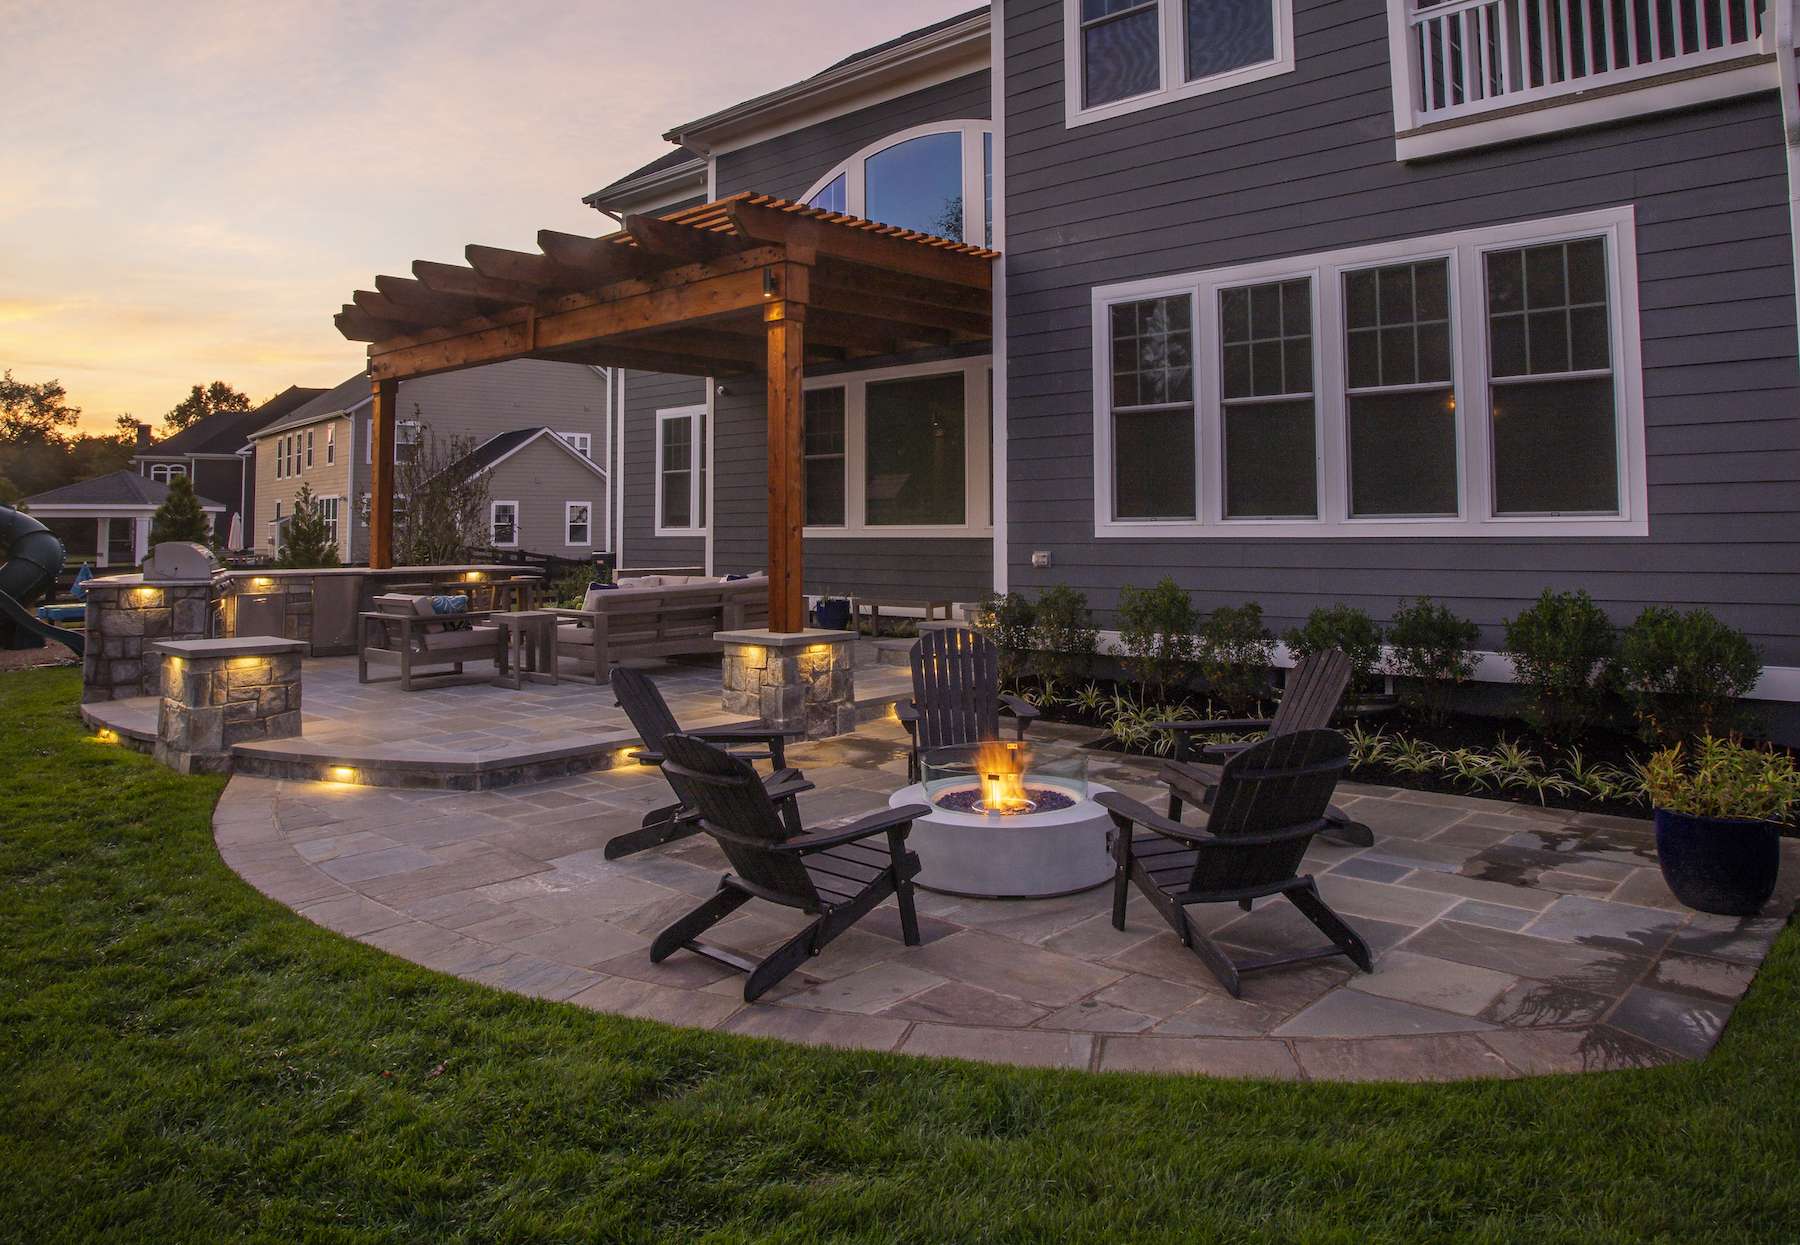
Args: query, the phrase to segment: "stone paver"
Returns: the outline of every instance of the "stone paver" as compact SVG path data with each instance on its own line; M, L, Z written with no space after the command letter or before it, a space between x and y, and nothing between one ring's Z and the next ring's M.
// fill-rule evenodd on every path
M1135 892L1121 932L1110 923L1110 887L1039 903L918 895L923 946L905 947L891 900L756 1003L743 1003L741 975L685 951L652 965L649 939L715 889L727 862L704 835L618 861L604 860L604 842L671 797L659 774L629 766L481 793L365 787L237 776L227 788L214 820L221 857L260 890L321 925L425 966L505 989L625 1016L796 1042L1044 1067L1270 1078L1431 1080L1623 1069L1703 1056L1713 1046L1800 893L1800 844L1791 843L1778 897L1758 919L1708 917L1679 907L1660 882L1649 823L1577 818L1525 806L1363 787L1344 790L1378 837L1369 850L1316 842L1307 859L1323 893L1376 950L1375 973L1362 975L1341 958L1246 976L1241 998L1232 998ZM569 724L549 721L567 711L589 732L614 725L610 698L541 689L536 703L502 704L499 720L471 710L500 689L474 688L475 697L420 692L396 729L454 756L522 731L552 740ZM895 722L874 721L848 737L793 747L789 756L819 788L800 799L808 822L874 811L905 778L905 741ZM1279 954L1321 944L1320 935L1283 900L1190 909L1193 924L1240 954ZM807 918L754 902L714 929L711 940L753 956L786 941ZM1096 753L1093 775L1138 798L1154 798L1151 766ZM348 721L362 706L357 692L326 687ZM717 671L681 691L677 695L717 697Z

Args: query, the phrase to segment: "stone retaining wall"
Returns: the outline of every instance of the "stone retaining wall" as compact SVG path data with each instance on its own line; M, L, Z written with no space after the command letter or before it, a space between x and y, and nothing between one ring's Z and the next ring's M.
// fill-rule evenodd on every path
M85 629L87 642L83 666L83 702L94 702L156 694L161 688L161 657L153 647L160 641L202 639L208 632L213 587L208 582L103 582L95 579L88 586Z

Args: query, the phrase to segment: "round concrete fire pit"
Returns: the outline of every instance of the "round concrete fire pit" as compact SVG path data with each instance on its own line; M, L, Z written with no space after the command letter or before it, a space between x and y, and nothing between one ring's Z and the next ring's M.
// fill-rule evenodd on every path
M917 885L939 893L980 898L1043 898L1081 892L1110 880L1114 867L1105 842L1111 819L1092 797L1111 788L1085 780L1085 758L1078 753L1052 756L1034 754L1029 747L1010 743L937 750L925 759L923 781L894 793L889 805L924 804L933 811L915 822L907 843L922 860Z

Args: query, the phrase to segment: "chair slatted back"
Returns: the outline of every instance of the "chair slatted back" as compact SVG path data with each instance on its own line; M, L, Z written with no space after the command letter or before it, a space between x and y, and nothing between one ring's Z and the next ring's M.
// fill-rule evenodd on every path
M667 737L679 733L680 727L652 679L642 671L617 666L611 671L610 684L619 702L646 749L659 753L665 752L664 743Z
M1274 883L1295 876L1312 834L1321 828L1338 779L1349 763L1349 745L1343 734L1326 728L1270 735L1226 761L1205 825L1214 839L1202 845L1197 858L1192 885L1195 890L1230 890Z
M821 900L799 856L769 850L769 845L787 840L790 833L759 777L749 763L691 736L673 733L663 740L663 771L683 804L698 811L702 828L718 841L737 875L748 884L784 897L794 906L814 911Z
M1352 675L1351 660L1342 651L1332 648L1309 654L1295 667L1279 702L1268 733L1274 735L1317 729L1328 726L1347 690Z
M920 750L999 739L999 680L997 651L991 641L973 630L950 628L925 633L911 648L911 664L915 705L919 714L917 741Z

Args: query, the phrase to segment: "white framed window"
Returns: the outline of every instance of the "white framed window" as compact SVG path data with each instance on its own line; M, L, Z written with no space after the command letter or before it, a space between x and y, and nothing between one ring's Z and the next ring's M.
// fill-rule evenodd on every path
M279 480L285 477L285 449L284 438L278 438L273 444L273 452L275 468L275 478Z
M592 438L590 433L584 432L560 432L556 434L583 456L592 459Z
M340 499L336 495L316 498L319 515L325 527L329 539L334 546L339 542L339 531Z
M327 432L324 455L324 460L327 465L335 463L335 423L326 426Z
M1356 537L1648 535L1634 212L1629 206L1099 288L1094 291L1096 534L1103 537Z
M314 465L315 431L310 429L306 432L305 443L305 469L311 469Z
M959 241L991 242L992 127L990 121L966 120L935 123L898 132L867 146L820 178L801 200L812 206Z
M657 535L696 535L705 532L707 507L705 464L706 407L702 405L661 410L656 414L656 499L655 530Z
M518 541L519 504L516 500L497 500L490 503L490 541L496 547L504 548L517 547Z
M585 549L591 548L592 519L592 503L585 501L565 501L565 545Z
M282 547L284 535L284 524L283 503L277 499L274 504L272 521L270 525L270 546L274 552L279 553Z
M167 484L177 477L184 477L188 474L186 464L157 463L150 466L150 479Z
M977 536L991 534L990 359L985 357L911 365L807 379L805 410L806 536L818 538L842 536L909 538L928 535Z
M1290 72L1294 68L1292 0L1064 0L1065 121L1072 127Z

